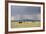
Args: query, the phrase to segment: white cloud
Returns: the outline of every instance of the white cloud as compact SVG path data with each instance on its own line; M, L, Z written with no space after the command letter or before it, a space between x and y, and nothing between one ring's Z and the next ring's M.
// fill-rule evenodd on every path
M40 20L40 16L42 15L38 14L35 15L36 14L34 14L32 15L18 15L14 16L15 21L16 20L23 19L29 19L36 20Z

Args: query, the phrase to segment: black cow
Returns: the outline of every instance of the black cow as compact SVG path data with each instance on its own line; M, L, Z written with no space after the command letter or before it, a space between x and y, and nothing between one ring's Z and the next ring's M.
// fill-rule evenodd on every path
M22 22L19 22L20 25Z

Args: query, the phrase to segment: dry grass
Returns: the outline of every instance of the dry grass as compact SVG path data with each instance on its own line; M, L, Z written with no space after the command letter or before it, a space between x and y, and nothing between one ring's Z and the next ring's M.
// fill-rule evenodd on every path
M12 22L11 25L12 28L23 28L34 27L40 27L40 22L24 22L20 23L16 22Z

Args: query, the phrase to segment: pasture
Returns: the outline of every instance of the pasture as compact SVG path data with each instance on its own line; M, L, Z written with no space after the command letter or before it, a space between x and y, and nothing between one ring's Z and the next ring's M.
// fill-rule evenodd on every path
M38 21L34 22L21 22L23 23L15 22L11 22L11 28L25 28L36 27L40 27L40 22L36 22Z

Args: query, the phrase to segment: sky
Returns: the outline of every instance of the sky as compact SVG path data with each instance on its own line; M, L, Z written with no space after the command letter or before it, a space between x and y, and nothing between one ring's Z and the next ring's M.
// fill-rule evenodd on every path
M24 19L28 19L26 18L30 19L35 20L40 20L40 7L36 7L30 6L13 6L12 4L11 9L11 16L14 16L15 19L23 18Z

